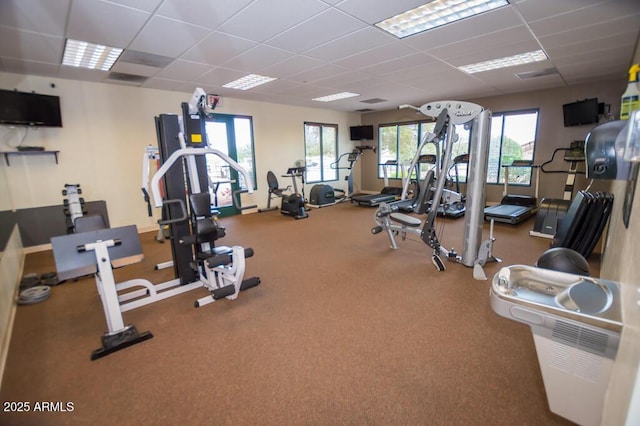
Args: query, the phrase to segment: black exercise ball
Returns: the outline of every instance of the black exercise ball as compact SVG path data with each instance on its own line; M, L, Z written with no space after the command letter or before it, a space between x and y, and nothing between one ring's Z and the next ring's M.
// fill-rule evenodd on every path
M589 276L589 265L586 259L579 253L568 248L556 247L548 250L543 253L536 262L535 266L541 268L570 273L578 275Z

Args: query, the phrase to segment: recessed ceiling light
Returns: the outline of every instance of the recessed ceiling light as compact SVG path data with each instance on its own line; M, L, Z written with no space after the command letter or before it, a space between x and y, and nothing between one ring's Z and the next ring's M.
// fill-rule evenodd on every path
M123 49L81 41L67 39L63 59L63 65L108 71L113 65L123 51Z
M384 30L400 38L402 38L456 21L483 13L509 4L508 0L435 0L377 23L375 25Z
M542 61L548 59L544 51L539 50L511 56L462 66L457 67L460 70L470 74L479 72L525 64L535 62Z
M316 98L312 99L315 101L324 102L329 102L342 99L358 96L360 96L359 94L348 92L340 92L342 93L338 93L321 97Z
M256 74L250 74L248 75L236 80L223 85L223 87L235 89L240 90L246 90L268 83L277 79L273 77L264 76Z

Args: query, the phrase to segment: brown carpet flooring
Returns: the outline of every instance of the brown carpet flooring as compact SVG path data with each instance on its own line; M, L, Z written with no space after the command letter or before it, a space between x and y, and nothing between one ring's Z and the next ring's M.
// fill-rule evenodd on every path
M125 313L125 321L152 332L155 338L92 362L89 357L107 326L92 277L54 287L51 298L42 303L18 307L0 398L5 401L51 402L73 403L73 411L61 412L0 413L0 424L51 425L213 424L250 425L554 425L572 424L549 411L530 328L496 315L489 306L489 281L473 281L471 268L448 262L446 272L437 272L430 259L431 250L416 237L400 242L400 250L390 250L386 234L372 235L374 209L345 204L311 211L308 219L296 221L276 211L221 219L229 234L220 243L254 248L256 255L248 260L247 276L260 275L263 284L243 293L234 301L222 300L195 310L193 301L207 293L200 289ZM550 242L528 236L532 220L516 227L496 224L495 254L507 264L533 264ZM143 276L156 283L172 278L170 270L153 271L153 264L171 259L169 245L153 242L153 233L142 234L145 262L116 270L117 281ZM24 273L55 271L51 252L28 254ZM459 249L462 245L463 220L447 220L442 245ZM492 263L485 269L491 278L501 266ZM598 274L598 255L593 255L592 273Z

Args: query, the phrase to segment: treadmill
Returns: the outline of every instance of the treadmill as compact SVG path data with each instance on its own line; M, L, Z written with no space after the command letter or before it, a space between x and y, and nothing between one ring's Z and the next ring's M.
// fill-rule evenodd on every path
M532 160L514 160L511 165L505 165L501 166L505 169L505 176L503 198L500 204L488 207L484 211L485 219L514 225L518 224L532 216L537 212L537 199L539 170L538 166L534 165ZM524 167L536 169L536 179L535 188L536 194L534 197L523 195L508 195L509 169L513 167Z
M383 164L384 186L380 193L376 194L358 194L351 197L351 202L355 203L362 206L375 207L382 203L388 203L400 199L402 192L402 188L389 186L387 168L393 166L398 166L397 160L388 160Z

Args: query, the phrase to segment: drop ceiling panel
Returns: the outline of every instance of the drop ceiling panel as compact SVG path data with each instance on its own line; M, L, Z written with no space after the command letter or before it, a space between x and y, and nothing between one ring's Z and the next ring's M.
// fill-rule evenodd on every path
M0 0L0 69L5 71L89 81L103 81L108 75L103 72L60 66L64 38L73 38L125 48L125 54L112 71L148 78L143 87L190 92L198 86L227 96L347 111L369 107L377 110L408 102L420 104L429 99L458 98L513 92L616 78L623 84L635 52L640 28L640 8L637 0L511 0L509 6L399 40L376 27L374 23L421 4L424 0L110 0ZM514 69L491 71L473 77L460 72L455 66L540 49L549 53L551 60ZM252 72L278 77L275 82L247 91L225 89L220 86ZM313 102L311 98L341 91L359 92L362 97L329 103ZM517 71L537 71L555 66L560 75L516 81L512 74ZM383 98L389 101L370 105L360 102L370 98ZM120 83L108 77L110 84Z
M400 74L397 75L401 76L402 70L418 66L436 62L437 60L430 55L420 52L415 53L404 57L391 59L391 60L378 63L368 66L362 68L361 71L374 75L380 76L395 72Z
M302 2L298 0L256 0L219 27L219 31L256 41L264 41L327 9L328 5L318 0L307 0ZM274 10L285 10L287 13L273 13Z
M380 2L373 8L370 0L347 0L336 6L340 9L352 15L357 16L369 24L373 24L427 3L425 0L397 0Z
M386 34L381 31L371 27L364 28L309 50L305 52L305 55L327 61L334 61L348 56L353 55L368 49L380 47L397 40L395 37Z
M28 74L48 76L56 76L60 67L54 64L23 60L17 60L6 58L1 60L0 70L5 70L3 71L19 74Z
M640 26L640 15L634 15L613 21L609 21L592 25L587 27L581 27L550 35L540 37L540 42L546 47L550 49L563 46L588 42L589 43L599 44L605 42L615 36L620 35L624 37L628 37L632 44L636 40Z
M251 41L218 32L213 32L181 56L181 59L213 65L220 65L255 46L256 42Z
M481 52L491 51L490 56L495 57L507 56L500 53L501 48L525 41L528 45L538 46L528 29L523 25L504 30L482 35L469 40L449 44L442 47L437 47L427 50L428 53L441 59L446 60L457 57L471 55ZM540 47L536 47L532 50L538 50Z
M397 42L384 45L377 48L368 50L334 62L338 65L354 69L359 69L387 61L393 59L411 55L416 52L413 48L404 45Z
M436 28L432 30L411 36L405 39L407 44L421 50L429 50L437 46L442 46L463 41L487 34L513 27L522 25L522 21L511 8L507 7L484 13L480 15L455 22L445 26Z
M110 46L123 48L128 47L135 36L142 28L150 16L149 13L110 3L94 0L76 0L71 4L67 34L68 38L102 44Z
M211 29L215 29L235 14L252 2L254 0L217 0L213 1L191 0L165 0L158 10L158 15L167 17Z
M577 10L571 13L559 15L531 23L530 25L532 29L538 36L542 37L546 35L564 32L572 28L579 28L624 18L631 16L636 16L640 15L640 9L637 0L622 0L618 1L608 2Z
M312 18L278 35L267 41L268 44L277 47L294 52L299 53L365 27L366 24L335 9L329 9Z
M260 71L266 67L285 59L288 57L289 53L284 50L265 45L259 45L237 56L223 65L226 67L246 71L249 73L254 73Z
M318 66L323 65L323 62L303 55L296 55L294 56L290 56L284 60L265 68L264 72L268 75L276 77L286 77L307 71Z
M0 57L4 57L31 61L46 62L58 65L62 56L63 46L64 40L60 37L46 35L23 31L18 30L6 27L0 27Z
M180 60L176 60L164 68L156 75L164 79L181 80L183 81L194 80L212 69L211 65L188 61Z
M531 22L547 18L556 15L570 12L597 4L603 0L565 0L561 1L555 0L526 0L517 3L517 8L520 12L527 22Z
M149 20L147 24L129 47L133 49L160 55L172 57L177 57L209 34L210 30L204 28L163 17L155 16Z
M44 2L40 0L2 0L0 3L0 25L57 36L64 36L67 11L69 6L70 0L51 0Z
M335 65L331 64L324 64L320 66L300 73L289 76L289 79L305 83L310 82L321 79L331 76L344 73L350 71L349 69Z

